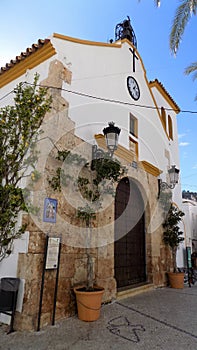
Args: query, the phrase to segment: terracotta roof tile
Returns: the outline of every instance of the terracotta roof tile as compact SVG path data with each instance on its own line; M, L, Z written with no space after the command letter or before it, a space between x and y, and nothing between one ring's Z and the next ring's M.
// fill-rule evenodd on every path
M27 48L25 52L21 52L21 54L14 59L11 59L10 62L5 64L5 66L0 68L0 75L4 74L7 71L11 68L19 63L27 57L31 55L33 53L41 48L45 45L51 40L47 39L39 39L37 45L36 43L32 44L32 47L28 48Z

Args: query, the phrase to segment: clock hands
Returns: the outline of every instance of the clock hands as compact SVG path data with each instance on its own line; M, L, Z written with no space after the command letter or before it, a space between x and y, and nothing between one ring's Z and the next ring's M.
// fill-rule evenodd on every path
M129 93L134 100L138 100L140 96L140 90L137 82L134 77L130 76L128 77L127 78L127 85Z

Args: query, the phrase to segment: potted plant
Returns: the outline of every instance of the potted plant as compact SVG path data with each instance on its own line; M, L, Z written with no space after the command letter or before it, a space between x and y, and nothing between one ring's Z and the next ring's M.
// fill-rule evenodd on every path
M172 261L173 267L173 272L168 272L169 282L172 288L183 288L184 284L184 273L178 271L176 260L177 252L178 246L179 248L180 243L184 241L184 237L182 236L183 232L180 230L179 223L182 219L182 218L185 214L180 210L172 204L171 205L166 218L163 224L164 231L163 234L163 240L164 244L170 248L171 252Z
M88 201L84 207L77 207L77 218L84 222L87 229L86 245L87 265L87 281L85 286L74 287L74 291L76 295L78 311L78 316L81 320L88 321L94 321L99 318L102 298L105 288L95 285L94 276L94 260L91 251L91 247L92 229L93 223L96 218L97 210L102 207L102 202L105 195L113 195L114 191L113 185L119 181L120 177L124 174L125 170L117 160L113 160L109 155L103 153L103 158L95 159L92 162L89 168L89 177L78 177L78 186L84 198Z
M99 286L95 284L94 275L94 261L93 257L91 253L91 247L92 225L93 220L96 218L96 213L90 205L87 204L83 207L79 207L77 210L77 218L85 222L85 225L87 229L86 245L87 267L87 280L85 285L75 287L74 290L76 297L77 304L78 314L79 319L85 321L94 321L98 319L100 315L100 311L101 307L102 299L104 292L104 288Z
M69 151L66 150L62 151L58 151L58 155L56 159L66 162L65 170L58 168L55 175L52 179L48 179L52 189L61 191L61 187L66 185L67 180L72 181L72 177L64 172L69 170L69 164L71 171L73 163L80 165L80 172L73 187L76 190L80 192L80 195L85 203L84 206L80 206L76 208L75 216L79 226L85 228L86 242L85 249L87 260L87 282L74 287L74 291L76 295L79 319L86 321L93 321L99 318L103 293L104 293L104 288L96 285L94 273L94 258L92 244L93 227L96 221L98 209L102 207L102 203L105 196L114 195L115 191L114 186L125 173L125 166L124 168L116 158L115 160L107 153L102 152L102 158L95 159L89 163L80 156Z

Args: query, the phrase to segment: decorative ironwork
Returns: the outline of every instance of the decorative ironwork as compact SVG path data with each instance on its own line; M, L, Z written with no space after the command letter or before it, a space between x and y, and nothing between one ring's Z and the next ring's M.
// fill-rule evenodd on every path
M137 48L137 40L133 29L131 25L129 16L126 17L129 18L120 23L116 25L115 32L115 40L122 40L126 38L127 39Z
M92 160L98 159L100 158L104 158L105 156L105 152L101 149L96 146L98 145L93 145L92 148Z
M160 187L160 190L163 191L167 189L174 189L176 184L167 184L166 182L162 182L161 179L159 183Z
M177 183L178 183L179 177L179 168L178 170L174 164L168 171L170 181L169 185L167 182L162 182L161 178L160 180L159 178L159 186L161 191L168 189L174 189Z

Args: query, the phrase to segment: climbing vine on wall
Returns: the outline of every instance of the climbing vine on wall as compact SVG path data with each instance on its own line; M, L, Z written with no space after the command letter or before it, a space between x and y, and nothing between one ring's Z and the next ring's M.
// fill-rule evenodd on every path
M56 158L60 163L57 167L54 175L47 178L52 190L61 192L64 186L69 186L72 181L76 182L73 187L76 191L80 191L81 196L84 198L85 205L76 207L76 217L83 222L88 229L87 232L87 247L86 251L87 255L87 281L86 290L93 290L94 281L93 278L93 259L89 247L91 247L91 233L93 221L96 219L97 210L102 207L102 202L105 195L115 195L115 184L123 177L126 172L126 168L122 166L120 162L116 159L112 159L108 154L103 153L103 157L89 162L83 156L70 152L69 150L59 151ZM77 179L73 180L69 170L67 174L68 167L72 169L74 174L74 166L79 166L81 170L78 174ZM65 161L66 166L63 165Z

